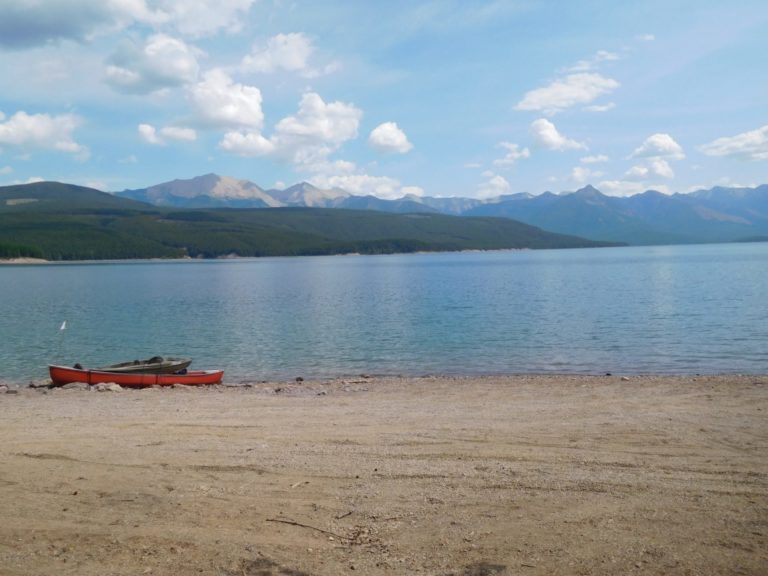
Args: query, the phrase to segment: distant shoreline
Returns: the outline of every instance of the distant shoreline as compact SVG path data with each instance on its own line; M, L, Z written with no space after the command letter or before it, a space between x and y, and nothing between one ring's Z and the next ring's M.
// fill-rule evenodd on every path
M225 255L216 257L196 258L189 257L171 258L136 258L114 259L70 260L51 260L26 257L22 258L0 259L0 265L28 265L49 264L53 265L72 264L99 264L122 263L161 262L173 263L178 262L204 262L254 260L261 260L277 258L301 258L379 256L409 255L448 254L514 252L523 252L537 250L564 250L624 247L628 246L596 246L594 247L560 248L543 248L539 249L527 248L474 249L458 250L432 251L397 252L376 254L370 254L355 252L331 254L283 255L254 256Z
M44 259L24 257L22 258L0 259L0 265L8 265L31 264L39 264L50 263L51 261Z

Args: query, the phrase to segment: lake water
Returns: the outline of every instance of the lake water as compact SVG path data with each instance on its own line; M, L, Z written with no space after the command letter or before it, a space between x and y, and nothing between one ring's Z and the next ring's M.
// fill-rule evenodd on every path
M768 373L768 243L741 244L536 251L253 259L216 261L104 263L0 266L0 379L20 382L47 377L47 363L97 365L158 355L193 356L195 368L225 368L227 382L368 374L619 373Z

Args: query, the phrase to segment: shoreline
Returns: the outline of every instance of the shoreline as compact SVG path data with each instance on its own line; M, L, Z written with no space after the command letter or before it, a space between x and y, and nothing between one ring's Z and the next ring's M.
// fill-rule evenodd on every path
M53 265L82 264L139 263L162 262L168 263L185 262L207 262L253 260L259 260L279 258L306 258L374 256L456 254L496 253L522 253L534 251L572 250L615 248L629 248L633 249L646 248L713 246L756 243L768 243L768 239L757 240L739 240L720 242L698 242L663 244L624 244L601 246L583 246L548 248L533 248L529 247L515 248L498 248L494 249L472 248L457 250L416 251L408 252L374 253L349 252L326 254L314 254L254 256L242 256L230 254L213 257L173 257L108 259L88 260L50 260L39 258L24 257L16 258L0 258L0 265L29 265L48 264Z
M675 380L696 382L701 379L715 378L717 379L768 378L768 372L699 372L695 373L675 372L497 372L471 373L375 373L345 374L325 376L268 376L260 378L252 378L237 376L228 378L228 371L224 368L224 379L216 385L184 386L191 388L249 388L269 386L304 385L314 385L330 386L352 380L367 380L392 382L405 381L416 383L440 380L457 382L468 381L484 381L493 379L520 380L525 381L539 379L571 381L579 379L590 381L616 381L627 382L645 380ZM0 376L0 387L16 389L54 390L63 387L54 385L49 377L18 379ZM161 388L172 388L167 385Z
M229 261L260 260L276 258L358 257L365 256L419 255L512 252L522 252L534 250L568 250L588 248L623 247L629 246L597 246L593 247L565 248L545 248L539 249L527 248L471 249L459 250L425 251L378 253L369 254L356 252L324 254L286 255L262 256L242 256L230 254L213 257L144 258L109 259L95 260L51 260L29 257L0 259L0 264L10 265L41 264L61 265L70 264L99 264L122 263L140 263L163 262L171 263L184 262L206 262Z
M0 259L0 265L12 265L35 264L44 264L51 263L51 261L45 259L26 257L22 257L20 258Z
M476 377L352 377L330 381L257 382L242 386L104 391L24 388L0 398L0 563L9 576L56 573L67 575L257 575L300 574L318 576L358 573L376 575L632 574L677 575L701 573L762 575L768 560L768 375L672 376L521 375Z
M396 256L449 254L504 253L522 253L534 251L574 250L616 248L634 248L680 246L691 246L733 244L739 244L744 243L739 241L727 242L672 244L637 245L625 244L598 246L585 246L542 248L534 248L528 247L487 249L479 248L456 250L447 250L377 253L370 253L350 252L326 254L313 254L254 256L224 255L207 258L202 257L148 258L104 259L96 260L52 260L33 258L22 258L0 259L0 265L61 265L127 263L139 263L162 262L166 263L189 262L206 262L260 260L279 258L311 258L334 257L385 256Z

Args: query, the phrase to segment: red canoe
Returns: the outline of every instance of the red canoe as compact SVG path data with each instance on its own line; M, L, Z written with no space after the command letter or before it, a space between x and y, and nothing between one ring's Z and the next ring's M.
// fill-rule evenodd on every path
M91 384L106 383L116 383L122 386L129 387L169 386L174 384L191 385L207 385L220 383L224 372L220 370L193 371L177 374L125 373L110 372L95 370L80 369L61 366L49 365L50 377L54 385L63 385L76 382Z

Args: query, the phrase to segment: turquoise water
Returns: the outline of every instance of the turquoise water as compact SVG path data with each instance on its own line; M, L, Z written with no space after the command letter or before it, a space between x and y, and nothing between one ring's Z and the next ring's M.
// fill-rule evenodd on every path
M190 355L195 368L225 368L228 383L276 378L327 377L359 374L626 373L768 373L768 244L744 244L506 252L250 259L245 260L0 266L0 379L21 382L46 376L47 363L97 365L158 355Z

